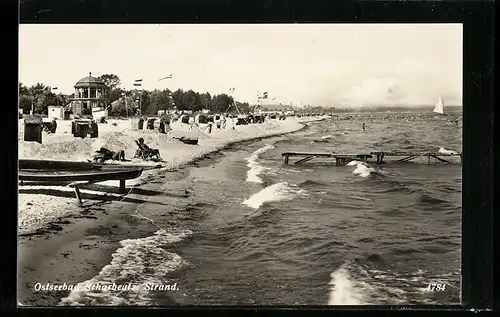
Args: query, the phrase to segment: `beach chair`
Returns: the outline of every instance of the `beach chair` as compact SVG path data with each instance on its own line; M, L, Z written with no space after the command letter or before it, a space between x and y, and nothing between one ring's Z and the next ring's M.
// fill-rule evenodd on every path
M134 157L136 158L140 158L144 160L161 160L160 153L158 149L153 149L149 148L146 144L139 142L139 140L135 140L136 143L138 147Z

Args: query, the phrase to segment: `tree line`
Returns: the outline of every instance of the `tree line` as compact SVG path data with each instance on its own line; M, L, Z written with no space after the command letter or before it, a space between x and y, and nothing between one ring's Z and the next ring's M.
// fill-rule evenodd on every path
M48 106L53 105L67 105L67 96L60 94L54 93L52 88L43 84L44 83L38 83L29 87L25 86L20 82L18 83L19 95L19 109L24 113L29 113L33 109L34 113L39 114L47 114L47 110Z
M105 74L98 77L109 89L107 101L110 106L108 110L110 116L119 116L132 115L141 113L145 115L156 115L159 110L169 110L173 109L199 111L206 109L216 112L236 112L235 107L229 107L234 104L243 112L247 112L251 110L251 106L245 102L234 101L232 97L224 93L212 95L207 92L203 93L197 92L191 89L187 90L179 89L172 91L169 89L160 90L156 89L151 91L140 89L127 90L120 87L121 81L117 75L113 74ZM19 81L19 107L24 113L28 113L33 109L36 114L48 114L48 106L57 105L67 106L74 97L74 93L69 95L58 94L53 91L53 88L40 83L28 87Z

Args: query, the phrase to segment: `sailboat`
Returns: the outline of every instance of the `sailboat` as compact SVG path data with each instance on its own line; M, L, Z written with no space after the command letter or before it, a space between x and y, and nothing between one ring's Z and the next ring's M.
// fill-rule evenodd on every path
M444 104L441 97L440 95L437 103L434 109L433 108L433 112L441 114L444 114Z

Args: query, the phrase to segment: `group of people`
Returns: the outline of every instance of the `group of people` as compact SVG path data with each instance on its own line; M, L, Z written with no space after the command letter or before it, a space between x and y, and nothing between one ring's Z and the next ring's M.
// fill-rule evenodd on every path
M146 145L143 138L139 138L139 139L135 141L138 147L134 156L134 158L139 158L147 161L149 160L158 161L162 160L160 153L158 149L153 149ZM114 151L101 147L96 153L93 158L93 161L99 163L103 163L109 160L120 161L126 161L125 154L124 150Z
M211 121L207 122L207 128L205 132L206 133L211 133L213 127L214 123L216 127L218 129L225 129L226 127L226 116L224 115L216 115L213 120L213 122ZM189 130L193 130L195 126L196 127L199 128L199 122L196 116L189 124Z

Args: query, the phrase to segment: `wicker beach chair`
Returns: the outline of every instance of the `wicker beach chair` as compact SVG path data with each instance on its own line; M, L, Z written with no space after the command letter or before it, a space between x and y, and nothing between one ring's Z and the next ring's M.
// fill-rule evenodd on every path
M158 149L152 149L147 146L144 142L142 138L138 139L140 140L135 140L136 143L138 147L138 149L137 149L134 157L136 158L140 158L144 160L161 160L160 153Z

